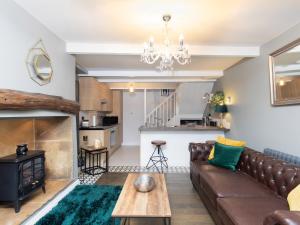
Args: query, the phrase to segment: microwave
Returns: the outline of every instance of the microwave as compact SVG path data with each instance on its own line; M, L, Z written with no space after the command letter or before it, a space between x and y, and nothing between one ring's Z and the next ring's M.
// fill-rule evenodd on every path
M118 124L118 116L105 116L104 118L103 116L103 121L102 125L105 126L109 126L113 125Z

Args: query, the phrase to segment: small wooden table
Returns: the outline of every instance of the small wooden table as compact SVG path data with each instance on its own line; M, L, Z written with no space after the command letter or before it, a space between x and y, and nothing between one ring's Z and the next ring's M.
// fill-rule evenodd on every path
M127 219L134 218L162 218L165 224L170 225L171 223L171 211L168 196L165 180L164 174L152 173L151 174L155 181L156 186L151 192L143 193L136 191L136 190L133 184L136 179L141 173L130 173L127 177L124 185L115 207L112 213L112 224L115 225L115 218L123 218L125 219L124 223L126 223Z

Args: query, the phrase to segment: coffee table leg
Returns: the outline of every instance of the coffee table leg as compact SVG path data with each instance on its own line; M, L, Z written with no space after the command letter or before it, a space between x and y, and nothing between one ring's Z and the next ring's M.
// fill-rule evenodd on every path
M114 217L111 217L112 225L115 225L115 221Z
M164 224L167 225L171 225L171 218L164 218Z
M126 216L125 218L123 218L121 222L122 222L122 225L126 225L127 221L127 220Z

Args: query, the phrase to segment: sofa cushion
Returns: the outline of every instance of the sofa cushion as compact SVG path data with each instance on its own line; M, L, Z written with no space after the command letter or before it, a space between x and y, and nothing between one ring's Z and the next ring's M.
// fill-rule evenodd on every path
M226 173L231 172L230 170L214 166L205 161L195 160L197 161L191 161L190 164L190 177L194 186L195 187L197 191L199 191L200 185L200 175L201 171L214 171L220 173Z
M264 220L267 215L277 210L284 210L288 209L288 205L286 201L282 198L273 196L275 197L265 198L217 198L217 209L219 217L221 218L224 224L229 225L262 225Z
M232 146L224 145L217 142L214 147L214 158L208 161L211 163L211 164L229 169L234 171L236 170L236 166L240 158L241 153L244 151L244 147Z
M221 144L226 145L233 146L242 147L246 146L246 142L244 141L240 141L227 138L226 138L222 136L218 136L216 142ZM215 151L214 146L210 153L208 159L208 160L212 160L214 157L214 153Z
M243 173L239 172L233 172L228 170L228 173L220 173L213 171L204 171L200 173L200 185L203 190L208 196L212 204L216 207L217 198L228 197L273 197L274 193L269 189L265 186L257 182L251 177Z
M231 173L231 171L227 169L215 166L210 164L206 161L207 162L201 161L193 161L190 163L190 167L193 173L197 173L198 174L202 173L202 171L213 171L219 173Z

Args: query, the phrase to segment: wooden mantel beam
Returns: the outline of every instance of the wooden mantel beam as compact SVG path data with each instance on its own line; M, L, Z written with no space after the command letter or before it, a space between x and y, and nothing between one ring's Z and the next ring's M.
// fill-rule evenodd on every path
M20 111L31 110L50 110L59 111L67 113L74 114L78 113L80 109L80 104L74 101L68 100L61 97L37 93L32 93L14 90L6 89L0 89L0 110L16 110Z

